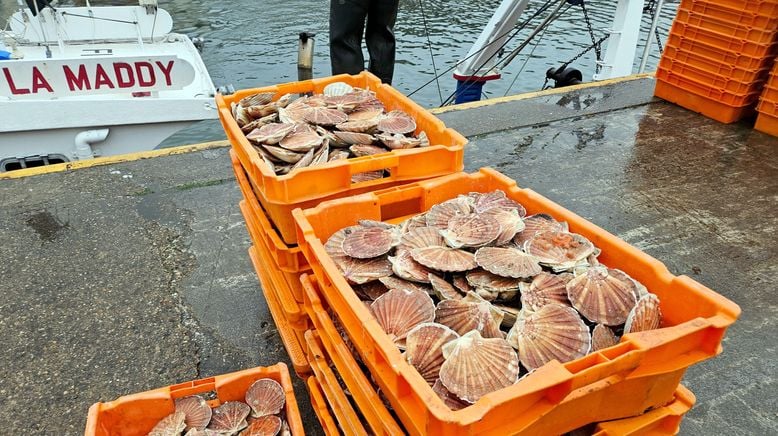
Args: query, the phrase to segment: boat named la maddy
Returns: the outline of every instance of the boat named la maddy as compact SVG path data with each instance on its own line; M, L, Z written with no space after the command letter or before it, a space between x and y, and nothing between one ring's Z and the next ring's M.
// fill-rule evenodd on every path
M28 7L22 0L18 0L20 9L10 17L6 30L0 33L0 172L28 167L152 149L172 134L198 121L216 118L213 83L193 41L185 35L172 33L173 22L169 13L157 7L157 0L140 0L138 6L72 7Z

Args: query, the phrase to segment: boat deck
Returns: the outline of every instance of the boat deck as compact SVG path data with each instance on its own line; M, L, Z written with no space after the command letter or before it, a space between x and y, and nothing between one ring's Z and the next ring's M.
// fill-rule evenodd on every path
M235 183L226 149L206 147L191 152L0 181L0 275L5 282L0 311L0 394L4 399L0 417L5 433L83 434L87 408L93 403L166 385L288 359L263 300L247 251L250 244L238 206L240 192ZM439 113L445 122L470 137L466 170L491 166L597 224L666 263L672 273L688 275L740 304L744 314L727 333L722 356L691 368L683 381L699 400L682 424L682 434L776 434L776 339L777 335L778 219L778 140L752 130L748 124L723 125L666 103L651 100L652 79L643 77L596 87L584 86L572 91L554 91L472 105ZM297 396L307 428L319 429L303 385L297 380Z

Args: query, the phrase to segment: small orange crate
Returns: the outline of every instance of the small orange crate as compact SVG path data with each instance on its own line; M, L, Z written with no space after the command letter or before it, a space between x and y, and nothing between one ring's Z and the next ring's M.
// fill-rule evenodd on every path
M250 184L245 171L237 157L235 150L230 150L229 153L236 178L237 183L245 200L253 213L260 227L258 234L271 253L279 269L285 272L298 273L309 271L310 268L300 248L296 246L290 246L284 243L277 231L269 220L266 213L262 208ZM298 301L302 302L302 295L300 293Z
M288 369L282 362L269 367L260 367L174 385L131 395L123 396L113 401L105 403L96 403L91 406L88 413L85 436L137 436L146 435L161 419L174 412L176 399L188 396L214 392L216 398L207 402L213 408L229 401L244 401L245 393L252 383L261 378L270 378L280 383L284 389L286 398L285 413L292 435L299 436L305 435Z
M656 72L656 82L654 95L668 101L723 123L731 123L752 115L754 113L759 94L758 90L739 95L719 89L715 89L684 76L658 68Z
M274 296L281 309L286 322L295 330L304 333L308 328L308 320L302 307L302 302L298 303L294 297L287 280L283 273L279 270L266 246L262 242L257 235L258 229L258 225L244 199L239 205L251 237L254 243L254 247L260 252L265 272L271 283L270 288L274 291ZM290 275L294 275L299 282L299 274L295 273L290 273Z
M737 94L747 93L755 88L755 84L760 84L765 81L769 73L770 66L764 66L757 70L747 70L723 64L719 62L707 60L701 57L686 58L695 63L689 63L663 55L657 68L672 72L705 84L713 88L722 89Z
M774 0L694 0L693 3L698 4L714 4L717 6L725 7L740 11L744 11L768 17L773 17L778 16L778 1Z
M327 353L352 396L354 401L374 434L391 435L402 435L406 433L388 410L374 388L368 377L363 373L353 355L339 333L319 296L318 288L315 282L315 277L304 274L300 278L306 297L305 307L320 338L322 347Z
M731 36L755 42L769 42L774 39L771 33L778 29L778 15L770 15L760 14L747 7L735 9L715 1L699 0L682 0L678 8L678 14L676 19L701 27L713 30ZM763 30L765 34L750 33L743 30ZM758 40L752 39L748 36L762 38L767 40ZM687 21L690 15L695 16L692 21ZM729 27L721 25L729 22Z
M339 428L334 420L330 409L324 396L320 385L314 376L310 376L306 382L312 407L315 412L324 432L328 436L336 436L340 434Z
M776 60L768 82L765 86L761 96L757 109L759 112L753 129L778 137L778 60Z
M249 247L249 254L252 262L258 275L261 287L267 303L268 308L277 328L277 330L291 361L297 375L305 380L311 373L311 369L306 357L303 347L303 332L297 331L290 325L277 299L275 291L265 265L268 265L267 254L260 248L256 246Z
M668 404L688 366L720 354L723 335L741 312L737 305L686 276L675 276L660 262L591 223L532 191L518 188L513 180L490 169L484 168L473 174L461 173L348 198L323 203L313 209L294 211L301 245L328 304L338 316L355 347L407 430L414 434L452 434L536 432L542 434L566 432L592 422L635 416L650 408ZM564 364L552 361L528 375L519 383L485 396L471 406L454 413L438 398L416 370L405 362L399 351L359 299L326 252L323 244L333 233L362 219L395 222L427 210L433 205L469 192L488 192L502 189L508 197L523 204L529 213L546 213L568 223L571 231L581 234L602 249L601 263L624 271L645 285L660 298L664 317L662 329L626 335L619 344Z
M330 356L337 372L343 380L357 406L357 413L361 412L370 425L374 434L404 434L404 430L386 408L368 378L362 371L337 330L320 297L315 277L303 274L301 278L306 297L306 308L312 320L321 342L322 349ZM612 434L616 428L624 434L642 434L648 430L655 431L655 434L676 434L681 419L694 403L694 396L690 391L682 386L678 386L672 403L636 417L591 424L600 435Z
M692 408L696 401L694 394L682 385L679 385L674 395L674 400L666 406L649 411L636 417L599 423L595 428L593 436L616 436L663 435L676 435L680 430L680 424L685 414Z
M664 49L662 56L690 63L686 60L690 57L703 57L711 61L744 69L760 69L770 62L770 58L775 56L776 51L778 44L772 44L773 50L763 57L756 57L734 53L726 52L705 43L688 40L683 41L688 43L685 48L676 47L675 45L667 44Z
M755 130L774 136L778 137L778 115L770 114L763 112L759 112L754 127Z
M678 47L684 48L688 43L681 43L684 39L693 41L702 42L706 44L711 45L724 52L733 53L738 53L761 58L771 52L773 43L759 43L736 39L721 33L675 20L668 36L668 44Z

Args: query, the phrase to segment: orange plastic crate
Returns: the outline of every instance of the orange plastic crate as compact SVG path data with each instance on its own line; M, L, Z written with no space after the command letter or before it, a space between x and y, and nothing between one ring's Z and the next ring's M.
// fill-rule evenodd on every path
M222 125L239 158L252 180L259 187L258 196L272 203L288 204L323 198L329 195L343 193L360 187L369 186L374 189L387 183L433 177L459 171L463 168L463 151L467 140L455 131L448 128L432 114L390 86L382 83L377 77L365 71L355 76L341 75L256 89L242 90L230 96L217 95L216 100ZM353 86L374 91L388 111L397 109L405 111L417 121L417 132L425 131L432 145L428 147L405 150L396 150L382 154L331 162L319 166L303 168L287 175L277 176L260 157L241 131L231 113L231 104L257 92L276 92L278 97L284 94L321 93L326 85L338 81L345 82ZM382 179L354 184L350 181L353 174L387 169L391 175Z
M331 411L324 396L320 385L314 376L310 376L306 382L312 406L315 412L324 432L328 436L336 436L340 434L339 429L332 416Z
M768 17L773 17L778 16L778 1L774 0L692 0L694 4L708 5L713 4L717 6L726 7L731 9L753 13Z
M740 310L737 305L686 276L674 276L658 261L591 223L530 190L517 188L515 182L493 170L485 168L474 174L461 173L353 197L323 203L313 209L294 211L302 248L311 265L326 301L338 316L360 355L408 431L415 434L470 434L484 432L514 432L562 433L592 422L635 416L650 408L669 403L685 371L691 365L721 353L721 341L726 330L739 316ZM433 205L468 192L488 192L500 188L511 198L523 204L529 213L547 213L569 223L571 231L584 235L603 251L600 260L603 264L623 270L660 297L664 317L662 329L626 335L619 344L564 364L552 361L530 374L519 383L485 396L473 405L456 412L449 410L414 369L404 361L400 353L359 299L326 252L323 243L336 231L364 219L394 222L427 210Z
M596 427L593 436L606 436L677 435L680 429L680 424L685 414L692 408L696 401L695 394L680 384L674 395L674 400L666 406L649 411L636 417L599 423Z
M708 60L735 67L746 69L762 69L775 55L778 44L772 44L773 50L763 57L757 57L735 53L726 52L704 43L688 40L689 44L684 48L677 47L671 44L667 44L664 49L662 55L673 59L677 59L683 62L687 62L687 58L692 57L702 57Z
M303 333L294 330L288 322L278 301L270 278L264 265L268 265L267 255L263 253L262 249L255 246L249 247L249 254L259 278L263 293L267 303L268 308L275 323L280 337L295 370L298 376L305 380L312 372L303 348Z
M691 24L716 31L730 36L757 42L768 42L774 39L770 33L778 29L778 15L768 14L759 14L748 7L740 8L733 8L717 1L699 0L682 0L678 8L678 14L676 19ZM744 34L745 29L766 31L764 35L749 32ZM768 38L763 41L754 40L749 37ZM720 25L723 23L730 23L729 27ZM694 21L686 21L690 17Z
M719 50L729 53L738 53L761 58L771 52L773 43L759 43L733 38L721 33L675 20L668 36L668 44L682 48L689 43L681 41L686 40L701 42L715 47Z
M244 401L245 393L252 383L261 378L270 378L280 383L284 389L286 398L285 413L292 434L296 436L304 436L304 431L288 370L282 362L269 367L260 367L183 383L122 397L110 402L93 404L89 410L85 432L85 436L137 436L146 435L161 419L174 412L176 399L196 394L214 393L216 398L207 402L212 408L229 401Z
M303 274L300 279L305 292L306 299L305 304L306 310L321 341L322 347L327 353L352 396L355 403L374 434L391 435L402 435L406 433L385 406L369 379L362 371L350 350L338 332L322 301L319 296L318 288L315 283L315 277Z
M743 95L738 95L723 90L711 88L706 85L672 72L661 69L656 72L656 82L654 95L668 101L723 123L731 123L752 115L759 95L759 90Z
M716 61L710 61L701 57L687 58L695 63L689 63L663 55L657 68L675 73L717 89L721 89L736 94L748 93L763 83L767 78L770 66L766 65L757 70L744 69L723 64Z
M774 136L778 137L778 115L772 115L767 113L761 112L757 116L754 128L755 130Z
M282 271L279 270L267 247L257 234L260 230L255 218L250 211L246 201L244 199L239 205L256 250L260 253L260 258L262 259L264 272L270 281L270 287L286 321L293 329L300 332L305 332L308 328L308 319L302 307L302 303L296 301L287 280ZM295 273L288 273L294 276L299 283L299 274Z
M237 183L243 196L256 220L259 227L257 234L268 248L278 267L282 271L292 273L299 273L311 270L300 248L295 245L292 246L285 244L262 208L250 184L245 171L237 157L234 150L229 151L230 156ZM294 296L302 303L302 293Z

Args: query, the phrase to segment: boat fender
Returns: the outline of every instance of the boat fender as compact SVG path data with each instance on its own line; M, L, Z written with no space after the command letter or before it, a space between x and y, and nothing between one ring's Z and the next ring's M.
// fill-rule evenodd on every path
M75 143L75 150L76 158L80 160L86 159L90 159L95 157L94 153L92 149L92 144L104 141L107 137L110 131L111 130L107 129L100 129L83 131L77 134L74 141Z

